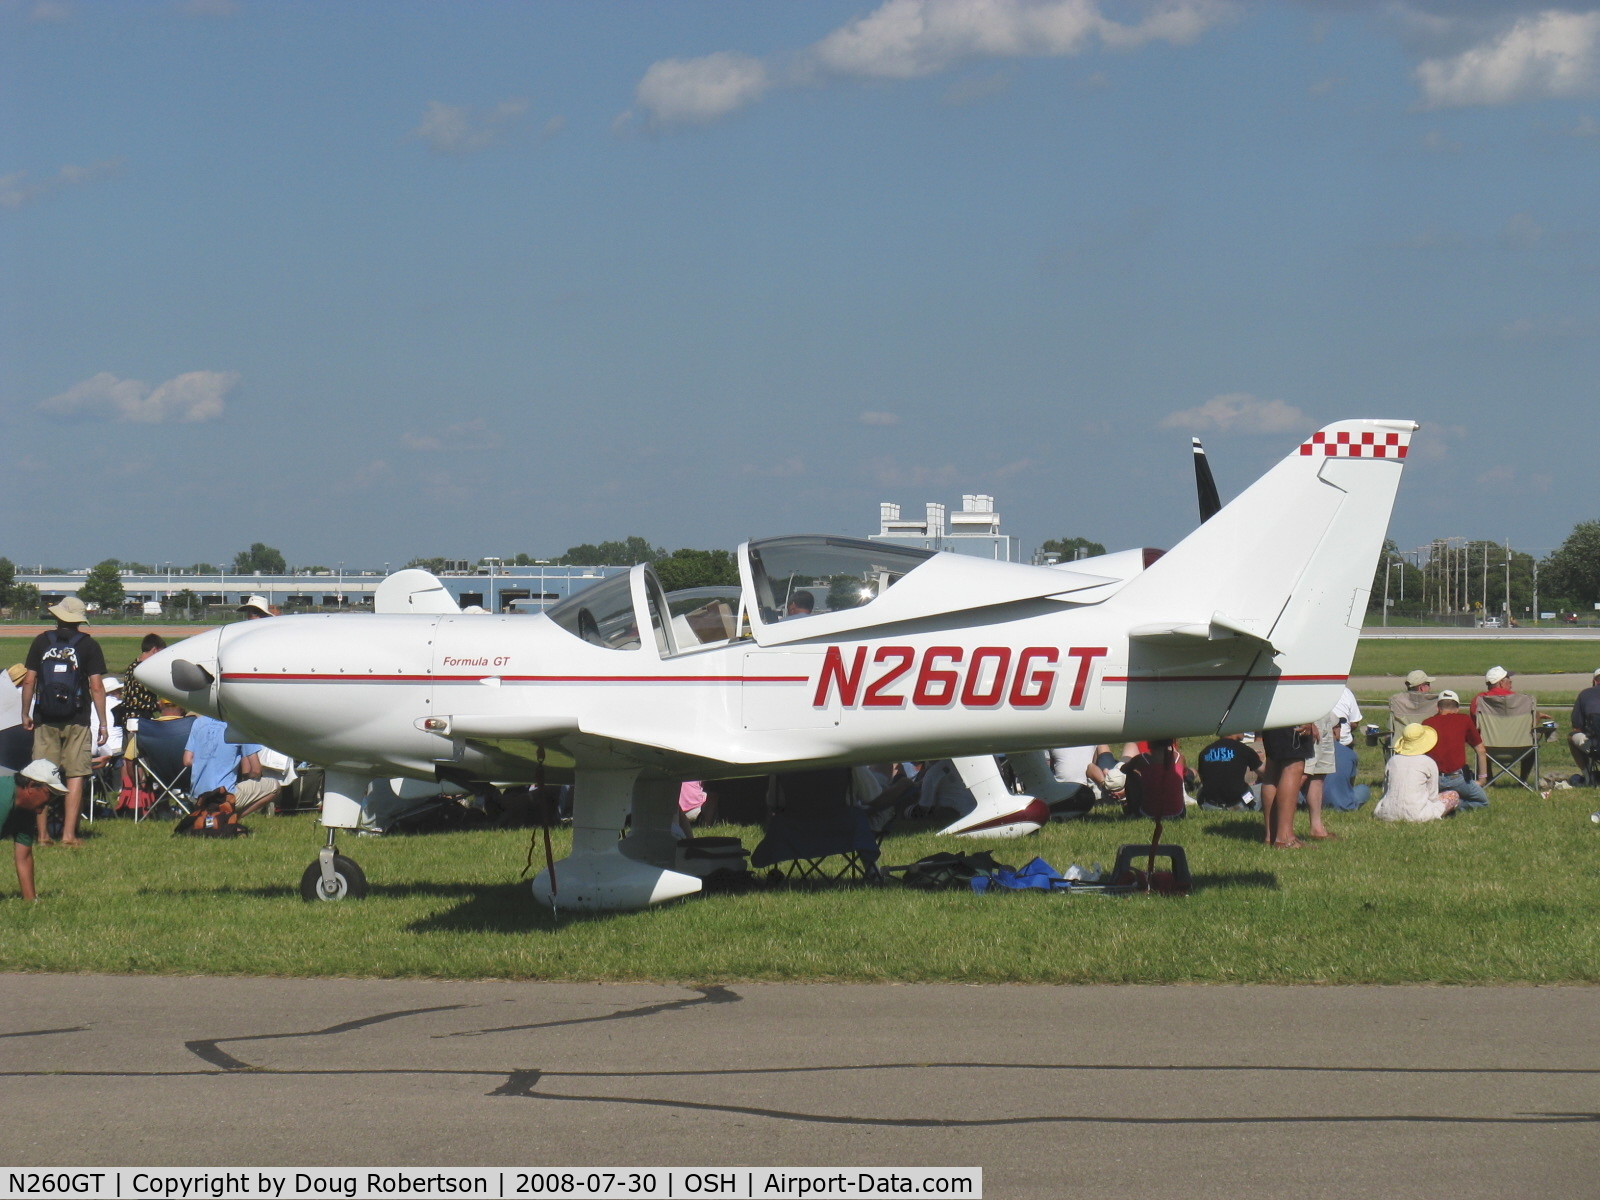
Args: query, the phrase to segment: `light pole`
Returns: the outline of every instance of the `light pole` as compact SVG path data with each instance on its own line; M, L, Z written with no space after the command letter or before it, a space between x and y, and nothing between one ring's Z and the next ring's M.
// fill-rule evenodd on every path
M489 601L488 608L491 613L497 613L495 581L496 569L501 561L498 557L487 556L482 560L489 565Z
M339 607L343 607L345 598L343 591L343 585L342 581L344 564L342 560L338 562L338 572L336 600Z
M1397 567L1403 567L1403 562L1391 562L1387 565L1385 575L1385 589L1384 598L1383 627L1388 627L1389 610L1391 602L1389 597L1391 573ZM1403 590L1404 575L1402 571L1401 584Z

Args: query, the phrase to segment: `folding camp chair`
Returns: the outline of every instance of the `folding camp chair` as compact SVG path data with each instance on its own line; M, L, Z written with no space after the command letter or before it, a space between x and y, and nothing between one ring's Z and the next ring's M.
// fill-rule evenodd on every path
M1477 698L1476 722L1483 739L1489 765L1489 776L1486 786L1492 786L1501 776L1507 776L1537 796L1539 772L1538 740L1535 735L1536 703L1533 696L1519 693L1495 695L1484 693Z
M846 767L784 773L773 777L773 811L767 821L765 835L750 857L751 867L777 867L787 879L843 880L854 878L878 879L879 848L865 810L849 804L851 773Z
M1388 706L1390 717L1388 734L1382 738L1385 760L1391 755L1393 742L1408 724L1420 723L1438 714L1438 698L1435 694L1409 691L1391 695Z
M138 788L153 793L154 801L142 812L135 806L135 820L147 818L157 806L168 805L181 817L191 812L189 771L183 762L183 755L195 717L185 716L177 718L141 720L136 735L136 775Z

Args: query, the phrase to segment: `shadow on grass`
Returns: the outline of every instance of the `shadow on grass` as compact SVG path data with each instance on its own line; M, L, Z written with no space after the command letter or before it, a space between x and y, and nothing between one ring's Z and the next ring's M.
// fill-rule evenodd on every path
M1207 836L1220 837L1234 840L1261 843L1263 839L1263 825L1260 816L1246 819L1233 819L1211 823L1203 827L1202 832Z

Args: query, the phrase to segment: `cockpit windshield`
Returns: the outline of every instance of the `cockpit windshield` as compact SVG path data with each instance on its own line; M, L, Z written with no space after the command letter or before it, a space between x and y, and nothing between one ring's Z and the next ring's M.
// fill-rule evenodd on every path
M821 536L790 536L747 543L747 551L761 623L765 624L864 606L935 554L930 551L855 539Z
M586 588L546 611L546 615L570 633L592 644L612 649L631 650L640 648L640 634L636 617L629 574L623 573Z

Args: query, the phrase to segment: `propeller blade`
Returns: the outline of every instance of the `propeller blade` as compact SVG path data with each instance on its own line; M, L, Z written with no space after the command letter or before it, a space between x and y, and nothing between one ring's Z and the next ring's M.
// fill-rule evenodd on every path
M1193 437L1192 442L1200 518L1202 524L1220 510L1222 506L1206 453L1199 438Z

